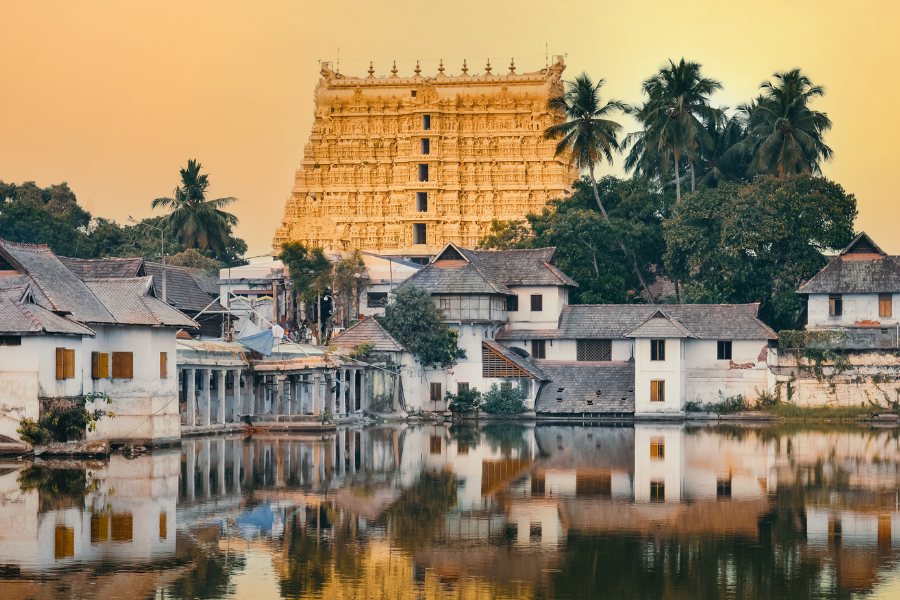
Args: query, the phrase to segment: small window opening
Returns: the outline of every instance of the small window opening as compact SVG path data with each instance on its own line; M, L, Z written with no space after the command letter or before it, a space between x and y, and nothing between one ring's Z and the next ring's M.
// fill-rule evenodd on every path
M732 341L717 341L717 360L732 360Z
M538 294L533 294L535 295L531 295L531 311L538 312L542 311L542 295Z
M411 97L413 98L417 97L417 90L411 90Z
M842 298L840 294L829 294L829 316L842 316Z
M428 212L428 196L427 192L416 192L416 210L419 212Z
M892 294L879 294L879 317L892 317Z
M426 138L421 138L420 143L420 149L422 155L430 155L430 139Z
M518 297L514 295L510 296L507 296L507 312L518 312Z
M425 130L430 130L431 128L431 120L430 115L423 115L422 118L422 129Z
M546 344L545 340L532 340L532 357L538 359L542 359L546 358Z
M665 361L665 340L651 340L651 361Z
M413 244L426 244L426 223L415 223L413 226Z
M418 182L425 182L429 181L428 164L418 164Z

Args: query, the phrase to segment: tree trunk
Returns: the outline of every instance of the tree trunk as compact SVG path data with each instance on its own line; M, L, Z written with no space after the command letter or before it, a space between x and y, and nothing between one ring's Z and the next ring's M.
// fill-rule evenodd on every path
M690 163L691 179L691 192L695 191L695 169L693 163L693 162Z
M680 200L680 176L678 162L678 158L676 155L674 163L675 174L676 190L676 201Z
M604 217L609 221L608 215L600 199L593 170L593 164L590 164L589 169L590 180L595 199ZM634 271L647 295L650 304L655 304L654 300L640 272L633 253L630 257L632 260ZM627 258L630 256L624 244L617 236L616 241Z

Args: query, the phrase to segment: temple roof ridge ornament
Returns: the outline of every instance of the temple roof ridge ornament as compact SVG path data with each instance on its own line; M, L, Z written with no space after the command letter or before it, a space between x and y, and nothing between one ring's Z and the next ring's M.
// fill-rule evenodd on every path
M486 67L485 71L485 75L487 76L491 76L492 74L491 72L492 68L490 64L490 59L488 58Z

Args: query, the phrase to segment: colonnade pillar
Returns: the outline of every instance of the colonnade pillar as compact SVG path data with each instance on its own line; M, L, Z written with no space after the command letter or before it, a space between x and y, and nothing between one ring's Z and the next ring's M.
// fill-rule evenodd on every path
M225 408L226 400L225 402L226 394L226 371L220 368L217 372L217 394L218 398L217 415L217 424L224 426L226 412Z
M185 380L186 414L186 426L192 427L196 425L196 397L195 374L195 368L185 368L186 376Z

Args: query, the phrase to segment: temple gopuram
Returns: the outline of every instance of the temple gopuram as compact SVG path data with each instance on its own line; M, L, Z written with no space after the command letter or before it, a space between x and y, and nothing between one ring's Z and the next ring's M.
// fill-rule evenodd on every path
M554 157L555 142L542 140L542 131L560 117L547 112L547 98L563 93L564 59L559 55L546 69L518 74L512 61L505 75L492 74L489 61L484 74L470 75L464 62L461 75L445 75L442 61L435 77L423 77L417 62L414 77L399 77L395 64L390 76L377 77L370 65L368 78L349 77L334 71L328 61L321 64L321 77L315 89L314 123L283 217L273 241L273 251L278 253L282 242L291 240L332 251L362 250L420 260L432 256L449 241L471 249L488 232L492 219L522 219L530 212L539 212L549 200L568 195L578 174L564 160Z

